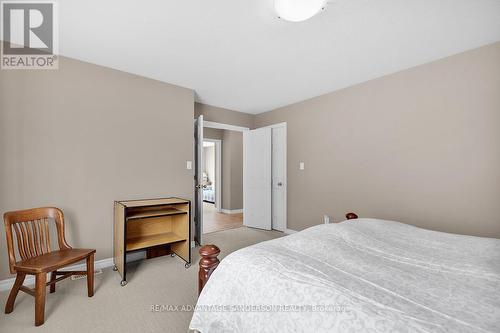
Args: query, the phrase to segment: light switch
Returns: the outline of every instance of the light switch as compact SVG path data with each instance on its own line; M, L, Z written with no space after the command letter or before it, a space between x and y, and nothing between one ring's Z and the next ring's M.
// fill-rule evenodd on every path
M192 168L192 161L187 161L186 164L186 168L189 170L193 169Z
M299 170L304 170L305 166L304 167L304 162L300 162L299 165Z

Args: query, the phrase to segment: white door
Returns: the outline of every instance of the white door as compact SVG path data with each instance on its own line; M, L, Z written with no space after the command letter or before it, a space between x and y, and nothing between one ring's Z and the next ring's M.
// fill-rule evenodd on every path
M271 189L272 173L272 135L271 128L262 128L243 132L243 186L244 190L243 197L243 203L244 209L243 222L245 226L262 229L271 230L272 224L272 193Z
M203 117L201 114L195 121L194 127L195 145L195 172L194 179L195 177L194 185L195 183L194 210L195 232L194 239L199 245L203 245L202 235L203 233L203 165L202 167L203 159Z
M272 127L272 229L284 232L286 228L286 197L287 193L286 186L286 126Z

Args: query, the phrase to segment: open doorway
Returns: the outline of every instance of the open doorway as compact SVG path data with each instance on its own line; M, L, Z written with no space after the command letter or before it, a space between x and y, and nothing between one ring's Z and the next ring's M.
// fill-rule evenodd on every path
M194 238L197 243L203 244L203 234L244 226L268 230L287 231L286 214L286 123L275 124L253 130L242 127L206 121L201 114L195 121L195 200L194 211L195 233ZM212 150L213 144L208 142L215 142L215 166L205 163L214 160ZM204 155L209 155L207 162ZM217 142L221 146L217 150Z
M243 223L243 136L241 131L236 131L225 129L208 127L204 127L203 134L203 168L202 172L203 182L203 233L208 233L241 227Z
M221 170L221 140L204 138L203 143L203 164L202 178L203 184L203 202L212 205L214 210L221 211L221 193L222 189Z

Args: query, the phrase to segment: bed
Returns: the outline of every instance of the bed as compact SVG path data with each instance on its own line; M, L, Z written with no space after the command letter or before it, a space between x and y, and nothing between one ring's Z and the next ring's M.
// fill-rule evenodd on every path
M427 230L397 222L373 219L352 219L341 223L316 226L295 234L247 247L230 254L219 264L217 259L218 249L214 246L202 247L200 265L200 296L189 327L202 333L221 332L500 332L500 240L451 234Z

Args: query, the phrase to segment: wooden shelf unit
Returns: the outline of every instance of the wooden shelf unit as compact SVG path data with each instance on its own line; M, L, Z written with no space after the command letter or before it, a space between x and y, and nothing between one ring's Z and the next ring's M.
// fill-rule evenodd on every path
M163 245L170 245L170 250L186 262L186 267L190 267L191 259L190 236L190 218L191 204L189 200L177 198L166 198L164 199L135 200L123 201L115 201L114 206L114 261L115 267L122 277L122 285L126 285L126 256L127 252L148 249Z
M127 220L137 219L149 217L153 217L164 216L180 214L187 214L187 212L183 211L173 208L166 208L162 210L140 211L132 212L127 216Z
M132 238L127 239L126 247L127 251L132 251L149 247L163 244L167 244L186 240L184 236L178 235L173 232L167 232L162 234L143 236Z

